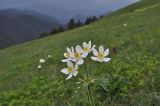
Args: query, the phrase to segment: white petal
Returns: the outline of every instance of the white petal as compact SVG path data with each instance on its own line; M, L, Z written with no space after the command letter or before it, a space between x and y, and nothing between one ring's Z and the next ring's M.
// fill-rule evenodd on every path
M64 57L68 58L67 57L67 53L64 53Z
M88 46L90 49L91 47L91 41L89 41Z
M107 56L109 53L109 49L106 49L104 53L104 56Z
M70 53L71 53L71 49L67 47L67 52Z
M92 60L97 61L97 57L91 57Z
M71 48L73 54L74 50L73 45Z
M75 58L74 53L72 53L69 55L73 58Z
M96 56L98 56L98 53L96 49L93 49L93 54Z
M69 74L68 69L66 68L62 69L61 72L65 74Z
M81 65L85 62L84 61L83 59L79 59L77 63L80 65Z
M65 79L67 80L71 78L72 76L72 74L68 74L70 75Z
M72 66L73 68L73 63L71 61L67 61L67 66Z
M83 46L84 48L88 47L88 44L85 42L83 42Z
M71 60L69 59L65 59L61 60L63 62L67 62Z
M78 60L76 59L71 59L71 61L76 62Z
M76 52L81 53L83 52L83 48L82 50L81 46L77 45L76 48Z
M86 58L88 56L88 52L84 52L81 56L83 57L81 58Z
M96 46L97 45L93 45L93 46L90 51L94 50Z
M110 58L104 58L103 60L104 62L108 62L112 59Z
M78 64L76 62L74 69L75 70L77 71L78 69Z
M73 71L73 76L77 76L78 72L79 71Z
M102 44L100 47L99 45L99 53L104 53L104 48Z
M97 61L102 62L103 62L103 59L99 59L98 57Z

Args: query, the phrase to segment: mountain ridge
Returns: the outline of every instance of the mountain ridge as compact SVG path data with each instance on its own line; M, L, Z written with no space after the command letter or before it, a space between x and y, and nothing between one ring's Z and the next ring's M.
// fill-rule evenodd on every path
M12 42L8 43L7 41L2 47L2 43L0 43L0 48L2 48L10 46L12 44L16 44L24 42L38 38L40 33L46 32L50 32L50 30L59 26L60 26L56 19L52 19L52 18L39 13L28 11L21 11L13 9L8 9L6 10L0 10L0 35L1 37L0 42L2 42L2 35L3 37L3 42L7 40L9 37ZM8 35L7 36L7 37L4 36ZM7 46L4 46L5 45Z

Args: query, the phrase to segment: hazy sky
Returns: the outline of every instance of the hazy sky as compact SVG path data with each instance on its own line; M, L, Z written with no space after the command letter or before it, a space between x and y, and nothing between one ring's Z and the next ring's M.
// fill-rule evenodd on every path
M105 13L110 12L123 7L130 4L135 2L139 0L0 0L0 9L13 8L25 10L29 10L38 12L55 17L55 18L63 20L67 20L77 15L82 15L86 17L89 16L105 14Z
M87 8L88 5L88 8L93 7L91 8L96 7L101 7L103 8L107 6L114 6L113 4L115 4L115 6L119 4L121 3L122 5L122 3L125 4L133 3L134 2L138 0L0 0L0 8L14 8L26 6L33 5L40 5L42 4L60 6L64 7L65 6L78 6L77 8L81 6L81 8L84 4Z

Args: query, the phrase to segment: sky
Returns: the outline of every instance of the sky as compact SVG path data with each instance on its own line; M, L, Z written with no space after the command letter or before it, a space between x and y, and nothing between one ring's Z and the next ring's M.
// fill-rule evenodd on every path
M103 8L107 6L108 7L113 8L109 6L114 6L114 7L119 4L127 4L132 3L138 0L0 0L0 8L16 8L25 6L34 5L38 5L45 4L64 7L67 6L73 7L74 6L78 8L81 6L82 8L84 4L85 7L89 6L87 7L90 8L94 8L92 7L97 8L95 7L99 8L99 7ZM114 3L115 5L115 6L113 5Z
M15 9L30 10L48 15L52 16L58 19L65 20L67 20L77 15L81 15L86 17L95 15L99 15L114 11L125 6L135 2L139 0L0 0L0 9L13 8Z

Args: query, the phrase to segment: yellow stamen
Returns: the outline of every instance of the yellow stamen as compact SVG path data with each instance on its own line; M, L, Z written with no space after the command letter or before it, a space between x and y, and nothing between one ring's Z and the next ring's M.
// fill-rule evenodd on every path
M71 73L73 72L73 66L69 66L68 68L68 72Z
M88 49L87 47L82 49L86 52L90 51L89 50L89 48Z
M74 58L80 58L81 57L79 53L75 52L74 56L76 57Z
M66 56L68 58L70 58L70 53L67 53Z
M103 53L99 53L98 56L99 59L103 59L104 58L104 54Z

